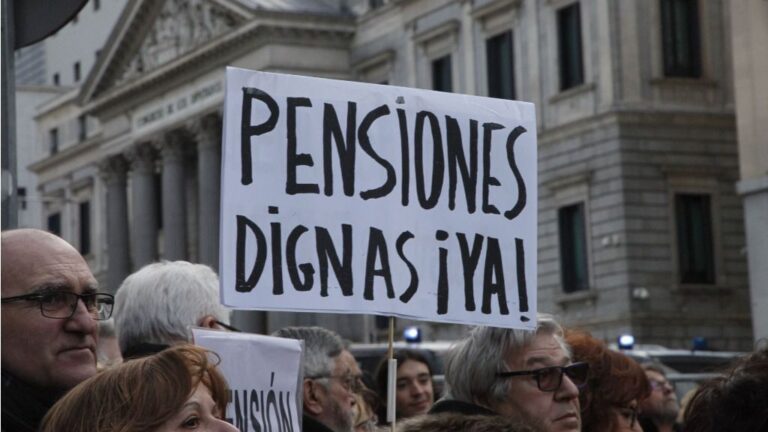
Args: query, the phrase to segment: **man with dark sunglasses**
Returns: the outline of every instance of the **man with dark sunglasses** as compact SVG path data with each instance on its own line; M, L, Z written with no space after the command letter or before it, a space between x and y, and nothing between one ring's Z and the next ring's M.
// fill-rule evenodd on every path
M2 232L2 431L36 431L40 420L60 396L73 387L96 373L96 351L98 320L109 319L113 303L112 295L97 292L97 282L80 253L63 239L43 231L31 229L21 229Z
M585 384L588 376L589 368L586 363L573 363L567 346L563 339L563 328L548 314L539 314L536 330L507 329L486 327L476 327L465 340L461 341L447 356L445 377L450 392L434 405L431 414L450 413L499 415L526 420L540 424L546 432L577 432L581 430L581 421L579 401L579 388Z

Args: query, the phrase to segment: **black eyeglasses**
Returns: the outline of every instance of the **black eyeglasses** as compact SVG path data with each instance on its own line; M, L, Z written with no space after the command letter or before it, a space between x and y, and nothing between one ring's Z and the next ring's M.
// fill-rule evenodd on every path
M618 406L616 408L621 416L625 418L629 422L630 428L633 428L637 420L638 414L638 410L637 406L630 406L626 407Z
M589 373L589 364L585 362L579 362L566 366L556 366L526 371L521 371L501 372L496 374L497 377L504 378L512 377L516 376L533 375L537 383L539 390L546 392L553 392L558 390L562 384L563 374L567 375L576 386L580 388L585 387Z
M49 292L35 293L11 297L1 298L2 304L12 303L24 301L28 301L37 302L44 317L59 319L68 319L74 316L78 304L78 300L82 300L91 317L97 320L108 320L111 316L114 304L114 296L104 293L96 293L80 294L64 291L53 291Z
M233 326L229 325L217 320L214 320L214 323L218 325L223 328L232 332L242 332L242 331Z
M348 391L356 393L360 392L364 387L362 379L364 377L361 375L346 374L348 375L337 376L335 375L325 375L309 376L304 378L313 379L335 379L339 380L340 384Z

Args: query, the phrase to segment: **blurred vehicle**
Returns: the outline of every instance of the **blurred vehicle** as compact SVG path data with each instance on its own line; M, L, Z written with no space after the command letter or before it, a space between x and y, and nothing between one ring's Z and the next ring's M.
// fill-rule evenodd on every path
M423 355L429 361L433 374L433 388L436 399L442 395L444 387L444 355L454 342L448 341L436 341L432 342L409 343L407 342L395 342L393 346L395 351L402 349L407 349L417 351ZM388 349L388 343L374 343L370 344L354 344L350 345L349 349L356 359L364 375L365 385L372 389L376 389L375 378L376 370L382 359L387 355Z
M673 349L658 345L637 345L627 349L621 349L615 344L610 344L611 348L621 352L631 357L641 364L652 362L662 366L669 380L674 386L679 401L688 393L696 388L702 382L716 377L736 359L746 354L741 352L697 350Z

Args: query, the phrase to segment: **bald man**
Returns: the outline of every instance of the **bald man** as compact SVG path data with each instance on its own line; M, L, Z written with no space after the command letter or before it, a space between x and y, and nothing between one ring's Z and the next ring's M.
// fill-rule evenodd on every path
M2 269L1 273L2 307L2 430L7 431L35 431L46 412L60 396L73 387L96 373L97 320L108 319L114 303L110 294L97 293L97 282L80 253L63 239L43 231L31 229L20 229L2 232Z

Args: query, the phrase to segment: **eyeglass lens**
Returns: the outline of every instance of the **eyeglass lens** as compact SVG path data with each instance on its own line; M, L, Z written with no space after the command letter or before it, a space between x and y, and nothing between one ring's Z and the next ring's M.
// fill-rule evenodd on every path
M555 391L559 389L562 383L563 374L566 374L577 387L582 387L586 382L588 371L588 365L585 363L578 363L565 367L553 367L541 369L536 375L538 386L541 391Z
M54 292L41 295L39 299L42 314L47 317L65 319L73 316L78 306L78 300L82 300L88 311L95 319L100 320L108 319L111 315L113 304L113 297L107 294L97 293L81 295L69 292Z

